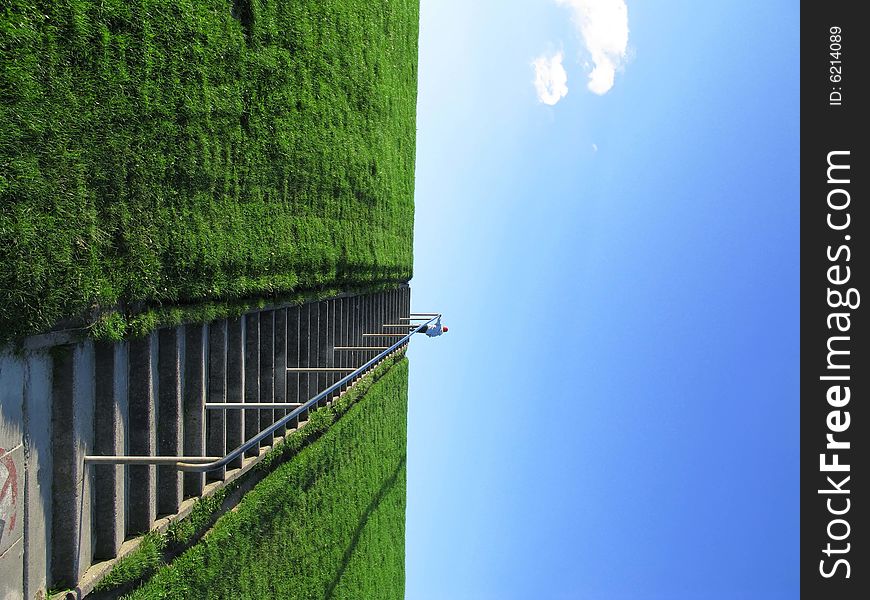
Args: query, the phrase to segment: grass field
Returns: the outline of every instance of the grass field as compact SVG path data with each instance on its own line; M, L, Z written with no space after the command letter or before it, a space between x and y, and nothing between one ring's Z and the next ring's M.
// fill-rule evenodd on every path
M403 358L389 367L383 366L349 398L343 396L343 404L314 412L308 425L289 439L289 445L274 452L292 453L302 448L292 459L279 465L243 497L237 509L222 516L205 537L170 563L159 567L154 575L125 598L140 600L149 599L227 598L256 600L264 598L375 600L398 600L404 597L404 542L407 387L408 361ZM160 565L162 551L173 540L151 536L140 552L126 560L100 587L105 590ZM170 531L167 538L188 536L181 527L181 533Z
M166 307L194 307L204 302L270 297L322 287L344 288L407 280L411 273L419 0L7 0L0 9L0 340L42 331L63 321L97 323L112 337L124 335L138 316Z

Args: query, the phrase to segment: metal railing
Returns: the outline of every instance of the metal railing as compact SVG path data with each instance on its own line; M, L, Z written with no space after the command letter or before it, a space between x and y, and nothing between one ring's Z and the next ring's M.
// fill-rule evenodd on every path
M151 465L174 466L181 471L203 473L224 467L267 438L313 406L359 376L407 343L413 335L440 317L440 313L411 313L409 318L414 319L422 317L428 320L418 324L386 324L382 326L403 327L413 328L401 339L388 347L334 347L334 350L368 348L381 350L377 355L338 381L317 394L304 403L205 403L203 408L214 410L265 410L295 407L292 411L227 454L223 457L171 456L115 456L85 455L84 460L85 464L102 464ZM287 372L316 371L342 372L347 369L332 368L324 369L290 367Z

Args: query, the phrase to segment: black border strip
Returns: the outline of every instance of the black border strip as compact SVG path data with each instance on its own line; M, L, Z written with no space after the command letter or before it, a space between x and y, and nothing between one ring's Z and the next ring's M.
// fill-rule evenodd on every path
M865 90L867 25L857 15L862 3L803 3L801 10L801 494L801 525L800 574L802 596L809 598L842 599L867 598L870 536L866 530L867 496L858 489L870 489L865 465L868 411L864 407L868 395L870 371L866 350L870 337L861 294L870 292L866 283L870 266L866 248L870 230L867 189L867 156L864 139L870 108Z

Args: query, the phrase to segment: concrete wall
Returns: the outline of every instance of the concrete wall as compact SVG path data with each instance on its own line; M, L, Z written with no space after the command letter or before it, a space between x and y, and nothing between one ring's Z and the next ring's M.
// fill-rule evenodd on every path
M24 426L24 402L26 367L25 361L7 354L0 356L0 406L5 407L0 413L0 599L23 597L24 518L25 482L25 467L23 438Z
M52 493L53 475L52 410L53 358L44 348L55 340L51 335L29 341L23 351L0 350L0 598L7 600L22 598L37 598L47 587L52 551Z

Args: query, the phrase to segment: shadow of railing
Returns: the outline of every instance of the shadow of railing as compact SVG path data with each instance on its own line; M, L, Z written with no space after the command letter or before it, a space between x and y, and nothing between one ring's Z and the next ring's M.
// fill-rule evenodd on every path
M406 455L403 455L396 467L388 478L382 484L363 513L359 521L349 544L342 557L338 571L330 582L324 594L324 600L331 600L338 584L346 571L352 557L370 517L379 506L386 495L396 484L406 465Z

